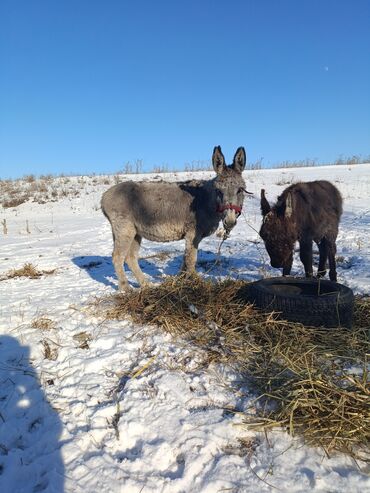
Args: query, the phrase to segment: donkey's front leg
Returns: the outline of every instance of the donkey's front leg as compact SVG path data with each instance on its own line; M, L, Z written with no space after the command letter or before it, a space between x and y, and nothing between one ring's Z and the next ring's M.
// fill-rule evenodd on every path
M293 261L293 252L292 252L289 257L286 263L283 267L283 276L288 276L290 275Z
M336 244L335 240L327 239L327 248L329 263L329 277L331 281L337 282L336 261L335 257L336 253Z
M186 272L192 274L196 272L195 265L196 267L198 245L199 245L200 240L194 236L194 234L190 234L185 237L185 250L183 262L181 269L181 272Z
M283 274L281 275L285 276L289 276L291 272L292 263L291 265L291 262L288 266L284 266L283 269Z
M326 274L326 266L328 254L328 251L326 239L324 236L318 244L319 252L319 264L318 268L317 277L324 277Z
M305 271L306 278L307 277L312 277L313 275L312 258L312 240L313 239L310 238L303 240L300 241L300 258L303 264Z

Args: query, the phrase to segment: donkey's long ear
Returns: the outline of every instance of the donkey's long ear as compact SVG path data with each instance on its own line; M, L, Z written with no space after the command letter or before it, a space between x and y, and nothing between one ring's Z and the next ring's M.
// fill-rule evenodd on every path
M271 209L270 205L265 196L265 190L263 189L261 189L261 211L263 216L266 216L271 210Z
M231 167L236 171L240 173L244 170L246 163L246 153L244 147L239 147L236 152L233 159L233 162Z
M293 210L293 205L292 194L290 193L289 192L286 198L285 212L285 216L286 218L290 218L292 216Z
M217 174L220 174L226 166L225 161L225 159L220 146L216 146L213 151L212 161L213 167Z

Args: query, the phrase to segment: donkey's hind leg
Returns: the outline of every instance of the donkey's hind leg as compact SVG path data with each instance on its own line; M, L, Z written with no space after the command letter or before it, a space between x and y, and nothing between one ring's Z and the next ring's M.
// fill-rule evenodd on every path
M124 263L128 254L130 250L131 245L135 237L135 232L129 227L127 228L123 225L118 225L118 224L113 227L112 226L113 232L114 245L112 257L113 264L118 278L120 290L125 290L129 288L129 285L124 270Z
M136 235L131 244L130 249L128 253L126 258L126 262L128 266L138 281L141 286L148 284L148 282L140 267L138 263L138 254L140 247L142 238L138 235Z

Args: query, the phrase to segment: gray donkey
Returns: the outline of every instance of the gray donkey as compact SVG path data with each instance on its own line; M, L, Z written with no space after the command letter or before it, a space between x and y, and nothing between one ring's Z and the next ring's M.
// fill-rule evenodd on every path
M125 261L140 284L146 284L146 279L138 264L138 253L142 238L153 241L164 242L185 239L185 252L182 270L191 273L195 271L198 246L201 240L215 232L221 219L227 233L234 227L242 209L245 189L245 183L241 175L246 163L246 155L243 147L238 147L231 165L227 167L220 145L213 150L212 163L217 176L210 180L195 180L183 182L124 182L114 186L104 193L101 201L102 211L111 223L114 245L112 258L119 282L119 289L129 288L123 265Z

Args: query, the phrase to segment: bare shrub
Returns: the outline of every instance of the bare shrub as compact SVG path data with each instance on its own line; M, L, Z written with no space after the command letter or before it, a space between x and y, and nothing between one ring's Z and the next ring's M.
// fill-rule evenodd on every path
M69 193L68 195L68 189L63 187L59 192L59 197L61 198L68 197Z
M316 158L312 159L307 158L302 160L292 161L286 160L279 163L273 165L274 168L287 168L308 167L313 167L318 165L318 162Z
M248 166L247 164L247 169L252 170L258 170L263 168L263 166L262 162L264 158L262 157L256 160L257 161L251 162Z
M153 171L153 173L167 173L169 171L168 164L164 163L160 166L154 166Z
M213 169L212 164L210 160L193 160L193 161L185 163L185 171L191 172L194 171L209 171Z
M12 181L8 179L9 180L0 180L0 189L3 193L4 192L8 190L10 189L8 188L12 188L13 184L13 182Z
M7 279L19 277L38 278L42 276L42 272L37 269L34 265L30 263L26 263L22 268L16 269L11 270L7 275L6 273Z
M43 181L40 181L38 185L38 192L43 193L47 193L48 191L47 182Z
M55 179L53 175L49 174L45 175L40 175L40 179L48 183L50 183Z
M41 277L44 275L51 275L57 270L55 269L49 271L43 270L38 270L33 264L29 263L25 263L24 266L18 269L13 269L8 272L0 277L0 281L16 278L22 277L26 277L32 279L36 279Z
M137 159L135 162L135 173L138 174L142 172L142 161L141 159Z
M132 174L133 170L132 164L128 161L124 164L123 170L124 174Z
M342 155L339 158L333 162L334 165L350 165L359 164L363 163L370 162L370 156L367 156L363 157L359 155L348 156L346 157Z
M353 165L370 162L370 155L366 156L357 155L347 156L341 156L335 160L331 162L326 163L318 162L317 158L312 159L308 158L302 160L292 161L287 160L277 163L272 166L275 168L285 168L308 167L320 166L333 165Z
M28 183L32 183L35 182L35 175L31 174L29 175L25 175L23 178L24 181Z
M3 200L2 203L3 208L13 208L18 206L28 201L30 197L28 197L30 196L25 194L12 198Z

